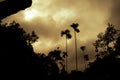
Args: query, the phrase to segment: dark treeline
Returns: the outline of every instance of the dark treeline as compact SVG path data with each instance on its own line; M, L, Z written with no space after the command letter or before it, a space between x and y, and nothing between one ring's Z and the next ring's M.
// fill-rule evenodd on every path
M0 23L0 78L3 79L20 79L49 80L120 80L120 75L119 77L120 71L120 30L116 29L115 29L114 25L110 24L109 23L107 28L105 32L103 33L98 34L98 38L93 45L94 45L96 54L96 58L94 62L89 62L89 56L86 52L84 55L85 64L85 68L84 72L80 71L78 71L77 58L77 44L76 40L77 38L76 33L79 33L80 31L78 28L78 24L74 22L71 26L74 30L75 45L76 65L76 70L74 70L69 73L67 71L68 66L67 65L67 55L68 57L67 49L68 51L67 39L71 39L71 35L69 30L67 28L66 30L61 32L61 36L66 35L66 52L64 52L58 48L54 50L49 52L47 56L43 53L35 53L33 49L32 44L37 41L38 37L33 30L31 33L27 33L19 24L14 21L13 22L9 24L5 23L6 24ZM1 2L0 3L0 20L10 15L15 13L28 7L32 5L32 0L5 0ZM84 52L86 48L86 46L81 46L80 49ZM85 63L88 62L90 63Z
M47 78L51 79L56 77L57 75L63 71L64 71L64 66L61 67L61 70L59 69L58 64L63 65L63 59L66 55L58 48L55 50L50 52L47 57L45 54L36 54L33 49L32 45L38 38L34 31L30 32L32 33L27 33L21 28L19 24L14 21L12 23L8 24L7 23L5 24L0 23L0 57L0 66L1 64L0 71L1 75L9 76L13 78L16 77L20 78L27 77L29 78L34 77L40 79L46 80Z
M26 31L22 28L21 28L19 24L14 21L13 22L9 24L5 23L5 24L0 23L0 67L1 65L0 70L1 76L7 76L3 78L5 78L9 76L9 80L11 78L26 78L30 79L30 78L46 80L91 80L118 80L120 79L119 75L120 71L120 57L119 59L120 51L120 41L119 30L115 29L113 25L109 24L105 32L106 33L100 33L98 36L98 40L96 40L94 44L96 53L96 59L94 62L90 62L90 63L86 65L88 66L84 72L80 71L74 70L69 73L65 70L65 59L67 56L66 52L64 52L58 48L54 50L49 52L47 56L43 53L35 53L33 49L32 44L37 41L38 38L34 31L33 31L30 33L26 33ZM80 47L83 51L85 50L85 46Z

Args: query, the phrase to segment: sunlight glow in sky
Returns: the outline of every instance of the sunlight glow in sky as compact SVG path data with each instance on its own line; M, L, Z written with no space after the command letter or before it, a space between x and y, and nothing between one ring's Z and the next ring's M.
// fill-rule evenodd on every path
M39 14L37 10L31 9L33 10L25 10L24 16L25 18L25 20L30 20L30 22L33 18L37 17L35 16Z

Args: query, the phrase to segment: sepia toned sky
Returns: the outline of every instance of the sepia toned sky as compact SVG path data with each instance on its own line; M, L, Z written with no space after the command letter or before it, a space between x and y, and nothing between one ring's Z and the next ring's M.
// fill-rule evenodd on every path
M60 34L62 30L68 29L71 31L72 37L73 38L68 41L68 62L70 66L68 69L70 70L75 69L75 55L74 38L73 29L69 26L73 23L78 23L79 25L80 33L77 34L77 38L78 56L79 70L83 69L84 65L83 60L83 54L80 49L80 46L86 46L86 53L88 53L92 61L92 58L93 60L95 54L93 44L92 46L93 42L97 39L97 34L104 31L106 29L108 22L112 23L112 24L117 26L119 29L120 23L120 1L118 0L33 0L32 6L28 8L10 16L4 19L3 18L3 22L10 22L14 20L17 22L19 22L22 27L28 32L31 32L33 29L39 37L38 41L35 43L33 45L35 52L41 53L45 53L46 54L50 51L55 49L58 47L64 51L65 51L65 37L61 37L61 34Z

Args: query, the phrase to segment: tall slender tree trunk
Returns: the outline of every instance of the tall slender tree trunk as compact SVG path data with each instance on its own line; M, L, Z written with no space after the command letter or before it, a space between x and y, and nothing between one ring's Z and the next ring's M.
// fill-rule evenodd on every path
M75 39L75 48L76 60L76 71L78 71L78 65L77 62L78 64L77 59L77 44L76 37L76 33L74 29Z
M67 35L66 37L66 54L67 52L66 59L66 72L67 70L67 57L68 53L67 48Z

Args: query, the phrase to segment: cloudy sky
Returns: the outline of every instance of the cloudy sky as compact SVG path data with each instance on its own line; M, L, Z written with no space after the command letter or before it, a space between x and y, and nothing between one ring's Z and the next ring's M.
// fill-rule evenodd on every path
M92 46L93 42L97 39L97 34L104 31L106 29L108 22L109 22L117 26L117 27L120 26L120 22L119 24L120 18L120 1L118 0L33 0L32 6L24 10L20 11L16 14L10 16L4 19L3 18L3 22L10 22L14 20L17 22L19 22L22 27L28 32L31 32L33 29L39 37L39 40L35 43L33 45L35 52L43 53L47 54L48 52L57 48L58 47L64 51L65 51L65 37L61 37L60 33L61 33L62 30L68 29L71 31L72 37L73 38L68 41L68 56L69 54L68 61L70 62L68 62L71 67L67 68L70 69L68 70L75 69L75 59L74 42L74 38L73 29L69 26L73 23L78 23L79 25L80 33L77 34L77 38L78 56L79 70L83 69L83 54L80 49L80 46L86 46L86 53L88 53L91 59L93 59L94 51L94 47Z

